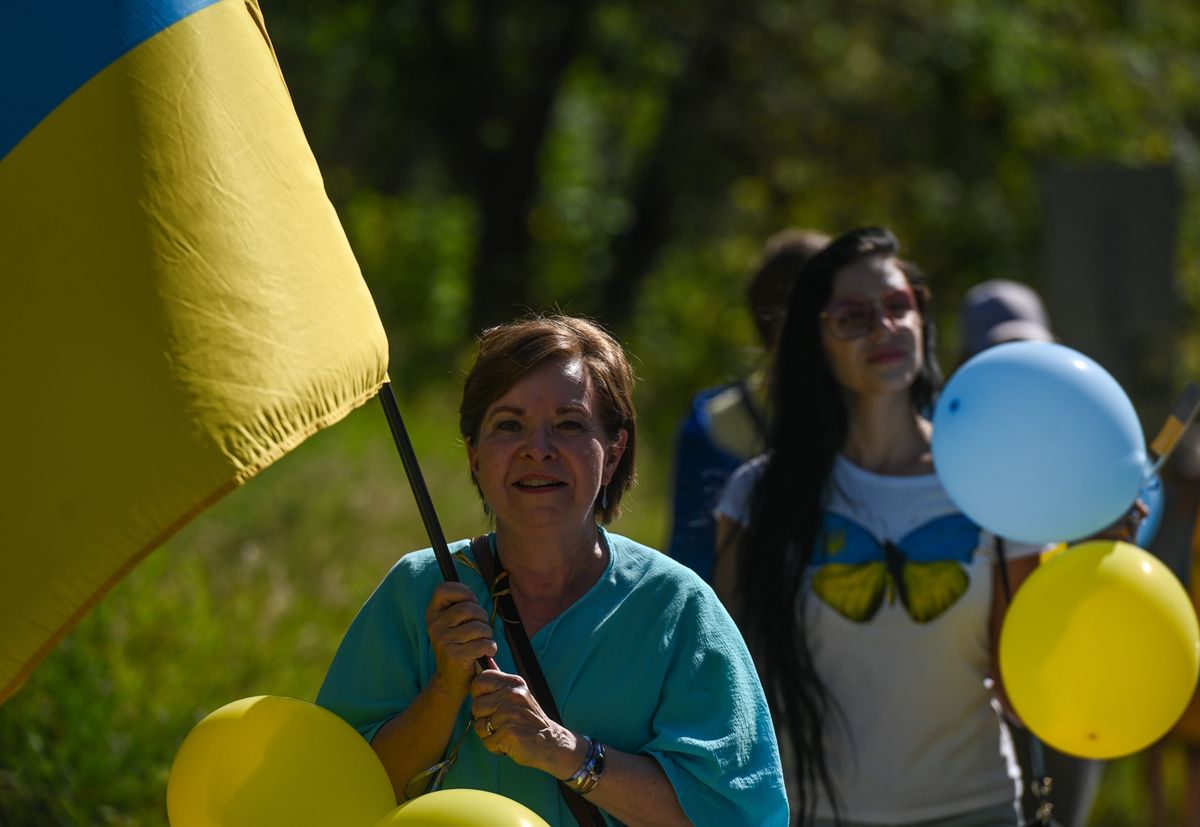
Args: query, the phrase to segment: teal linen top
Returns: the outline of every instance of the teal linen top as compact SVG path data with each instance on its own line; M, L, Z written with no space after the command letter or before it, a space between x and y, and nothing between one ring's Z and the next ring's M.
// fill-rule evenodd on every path
M566 726L621 751L652 756L665 771L687 815L696 825L787 827L788 810L777 746L761 684L738 630L710 588L692 571L652 549L600 529L610 553L608 566L598 582L581 598L532 637L531 642ZM423 617L430 597L441 577L434 554L428 549L403 556L360 610L335 655L316 701L352 724L369 741L387 720L407 708L437 668ZM489 753L471 729L443 786L491 791L526 805L552 825L575 825L552 776ZM458 574L486 609L492 607L481 576L456 558ZM517 674L499 619L495 618L496 662L503 671ZM470 714L469 697L460 710L454 736L465 727ZM451 552L469 551L469 540L451 544Z

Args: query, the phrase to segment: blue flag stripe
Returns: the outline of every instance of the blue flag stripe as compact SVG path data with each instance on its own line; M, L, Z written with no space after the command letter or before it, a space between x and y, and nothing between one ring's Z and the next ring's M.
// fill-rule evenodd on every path
M175 23L220 0L70 0L66 2L5 2L0 8L0 76L5 104L0 109L0 159L4 158L37 124L95 75L135 47Z

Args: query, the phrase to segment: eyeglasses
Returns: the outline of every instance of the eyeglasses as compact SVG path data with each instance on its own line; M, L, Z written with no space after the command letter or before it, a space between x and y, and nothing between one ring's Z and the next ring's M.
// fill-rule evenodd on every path
M916 298L911 288L907 288L886 293L876 302L861 296L848 297L837 301L819 315L827 323L831 334L839 340L851 340L866 335L884 318L896 321L902 320L917 309Z

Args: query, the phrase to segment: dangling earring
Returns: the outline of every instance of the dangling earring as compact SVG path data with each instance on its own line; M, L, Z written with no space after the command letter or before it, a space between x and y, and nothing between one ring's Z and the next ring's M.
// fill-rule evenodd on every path
M608 506L607 485L603 485L601 489L601 506L602 510L607 510Z
M485 499L482 503L482 509L485 516L491 516L492 512L490 506Z

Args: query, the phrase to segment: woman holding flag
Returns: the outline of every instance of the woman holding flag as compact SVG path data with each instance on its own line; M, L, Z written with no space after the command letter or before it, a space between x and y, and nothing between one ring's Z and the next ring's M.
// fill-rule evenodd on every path
M527 805L552 824L787 824L787 806L774 736L760 684L740 635L710 589L694 574L662 554L602 528L619 514L622 497L633 484L637 422L631 396L634 375L618 342L593 323L571 317L553 316L516 322L486 330L464 388L459 417L472 477L496 530L478 539L450 544L460 583L443 583L431 549L406 555L398 562L356 617L335 657L317 700L359 729L383 761L401 801L441 785L489 790Z

